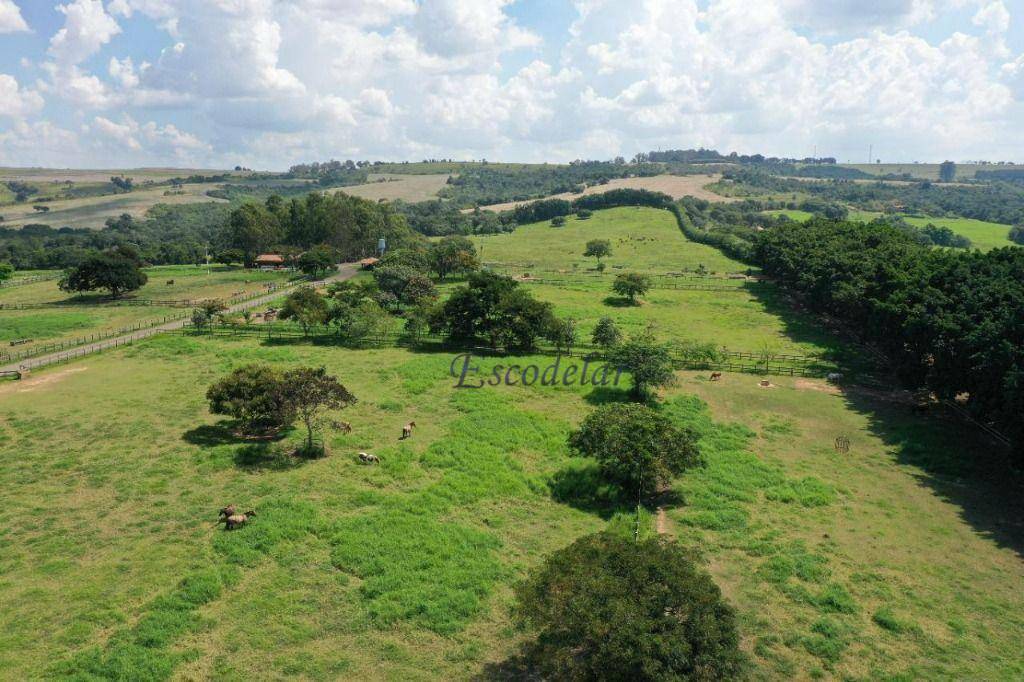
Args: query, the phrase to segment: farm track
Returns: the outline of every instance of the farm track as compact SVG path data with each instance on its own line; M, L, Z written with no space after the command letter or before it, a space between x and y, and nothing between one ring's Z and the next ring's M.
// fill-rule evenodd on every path
M43 367L109 349L131 344L135 342L158 334L183 328L189 324L187 317L126 334L83 345L69 350L51 353L0 366L0 375ZM265 295L231 305L226 312L233 313L264 305L279 298L297 287L311 283L305 282L297 282L291 285L279 288ZM357 273L358 267L355 263L341 264L336 274L314 283L320 285L335 281L343 281L351 278Z

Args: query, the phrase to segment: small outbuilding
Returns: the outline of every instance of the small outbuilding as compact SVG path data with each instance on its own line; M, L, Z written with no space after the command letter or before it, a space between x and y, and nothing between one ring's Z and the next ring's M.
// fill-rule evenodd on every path
M279 254L260 254L255 260L255 266L261 270L274 270L283 269L285 264L285 260L283 256Z
M374 257L368 257L359 261L360 268L369 270L372 269L379 263L379 259Z

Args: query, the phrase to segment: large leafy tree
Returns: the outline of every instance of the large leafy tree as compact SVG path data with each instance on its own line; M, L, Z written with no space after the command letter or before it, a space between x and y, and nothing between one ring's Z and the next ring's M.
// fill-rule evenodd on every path
M307 431L305 452L312 455L314 431L318 426L325 412L334 409L342 409L354 404L358 401L335 376L328 375L325 368L300 367L286 372L281 376L279 394L282 401L303 423Z
M65 273L59 283L60 290L71 292L82 292L106 289L113 298L118 298L125 293L139 289L148 281L147 275L143 272L137 259L120 252L106 252L91 255Z
M475 247L467 237L461 236L450 236L442 239L432 245L429 251L429 258L431 270L443 281L448 275L470 272L480 268Z
M15 270L14 266L9 263L4 262L0 262L0 282L5 281L9 279L14 275Z
M325 298L311 287L305 286L296 289L287 296L279 314L280 318L284 320L295 320L303 329L304 334L308 335L310 329L315 326L326 324L329 316L329 307Z
M678 427L668 417L645 405L630 403L604 405L588 416L569 439L569 445L578 454L597 459L603 478L620 486L626 493L647 496L654 494L687 469L699 465L701 458L694 433L690 430Z
M585 248L583 255L586 257L595 257L600 265L602 258L612 255L611 241L604 239L595 239L587 242Z
M530 651L529 662L542 679L590 681L607 680L696 680L709 682L742 678L744 668L734 610L725 602L718 587L691 554L674 543L658 539L634 542L607 533L587 536L552 554L516 590L518 618L536 631L536 640Z
M321 245L310 248L299 256L297 263L299 270L310 277L319 277L334 269L337 259L333 250L327 246Z
M212 413L235 418L239 431L252 435L278 431L294 420L293 408L283 400L280 390L282 374L268 365L250 364L238 368L209 387L206 396Z
M613 285L613 291L618 294L627 298L631 304L636 304L637 297L646 293L651 288L651 281L648 276L638 273L623 273L616 276Z
M528 350L534 348L537 340L551 329L554 318L551 305L535 299L512 279L486 270L470 274L467 284L456 289L444 303L432 313L431 327L436 331L446 333L450 338L463 341L484 340L493 348L501 346L511 350Z
M629 372L632 378L632 396L639 400L646 400L651 398L653 390L658 387L669 386L675 384L674 364L669 347L656 341L650 334L642 334L608 349L607 354L608 361L621 369Z

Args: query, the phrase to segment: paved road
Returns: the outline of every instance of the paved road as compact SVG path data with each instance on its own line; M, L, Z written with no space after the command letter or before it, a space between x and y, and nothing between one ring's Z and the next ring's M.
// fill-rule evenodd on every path
M110 338L62 351L23 360L0 367L0 372L39 368L55 363L66 361L73 358L116 347L130 344L136 341L164 332L179 329L189 324L190 320L186 318L143 329L120 336ZM280 288L271 293L230 306L227 311L233 313L266 305L292 290L309 282L298 282L292 285ZM358 263L341 264L336 273L316 283L321 284L350 279L358 272Z

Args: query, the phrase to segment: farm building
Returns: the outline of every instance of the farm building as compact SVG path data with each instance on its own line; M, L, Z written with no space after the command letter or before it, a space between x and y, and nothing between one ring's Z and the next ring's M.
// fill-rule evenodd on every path
M285 260L283 256L279 254L261 254L254 261L256 267L262 270L275 270L284 268Z

